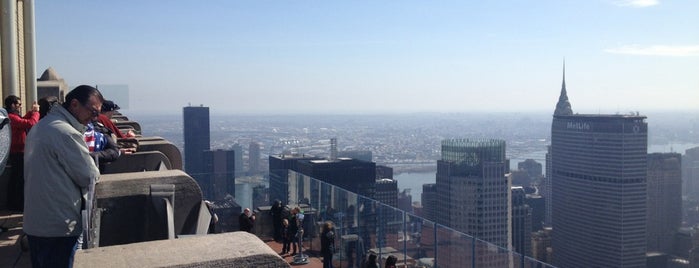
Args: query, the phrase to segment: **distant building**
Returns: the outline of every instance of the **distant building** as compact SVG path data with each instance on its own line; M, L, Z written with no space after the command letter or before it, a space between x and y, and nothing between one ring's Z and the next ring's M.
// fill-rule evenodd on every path
M512 248L514 251L527 256L532 256L531 249L532 242L531 240L532 210L526 203L526 194L522 186L513 186L511 189L511 204L512 218L511 222L512 234Z
M44 71L40 78L37 79L37 99L52 96L57 97L60 102L64 102L64 96L69 90L68 86L64 79L60 77L52 67L50 67ZM104 96L106 97L111 99L111 97Z
M377 212L378 220L382 227L387 228L392 232L397 232L399 228L395 223L401 222L402 219L396 209L398 206L398 185L396 180L386 178L377 180L376 179L374 199L386 205L381 207Z
M404 211L411 213L413 213L413 207L412 205L413 203L410 189L403 189L398 195L397 204L397 208Z
M386 166L381 165L377 165L376 168L376 180L385 178L392 179L393 179L393 168Z
M648 206L647 227L647 251L655 251L669 254L672 253L674 237L675 234L681 226L682 218L682 201L681 188L682 184L681 175L681 155L678 153L654 153L648 155L647 183L648 195L647 202Z
M543 229L544 225L546 201L545 198L540 195L536 194L526 194L525 202L531 209L531 231L534 232Z
M373 161L373 156L372 151L368 150L348 150L344 151L339 151L338 153L338 157L343 158L350 158L364 161L371 162Z
M261 159L260 150L260 144L256 142L250 142L249 146L248 159L249 163L248 168L249 168L248 173L249 175L253 175L258 173L259 171L260 173L260 157Z
M554 265L561 267L644 267L646 248L646 208L647 128L646 117L637 115L604 115L592 114L588 115L574 114L568 101L564 78L560 96L553 116L551 142L552 219L553 227L552 245L554 252Z
M684 184L683 187L683 194L687 196L693 200L699 200L699 147L695 147L687 150L682 158L682 176Z
M551 145L547 146L546 161L546 172L543 183L541 183L539 189L541 194L545 201L544 226L551 226L552 221L551 217L552 205L553 201L551 191L552 186L551 183L552 176L551 155Z
M204 175L205 169L202 152L210 150L210 132L209 107L199 106L189 106L183 108L184 148L184 161L185 171L196 180L201 186L203 181L205 180Z
M216 201L222 200L228 195L235 195L235 170L236 170L234 158L235 158L235 151L229 150L216 150L212 151L208 150L201 153L204 165L204 173L199 184L205 199Z
M235 152L234 159L235 166L236 168L235 173L235 177L241 177L245 176L243 157L243 148L240 144L236 143L237 144L232 145L231 149Z
M375 198L374 194L376 181L376 163L347 158L339 158L335 161L323 159L319 160L300 160L298 164L298 172L324 182L364 196L370 198Z
M298 162L304 160L321 160L322 158L313 156L289 154L283 155L269 155L269 168L270 200L281 200L285 205L289 203L289 182L288 184L289 171L298 171Z
M452 139L442 141L441 151L442 159L437 161L438 167L436 176L437 194L437 222L459 231L504 248L508 248L509 232L508 214L510 188L505 174L507 162L505 158L505 140L482 140ZM507 260L501 256L497 256L476 252L475 259L476 267L496 267L507 264ZM450 267L455 267L460 263L464 263L470 256L460 253L444 257L442 263Z
M422 207L422 215L418 215L428 220L436 222L437 218L437 212L438 208L437 199L437 186L434 182L429 184L423 184L422 187L421 201Z
M519 186L527 186L531 185L532 180L527 171L523 170L517 170L515 171L511 171L510 173L512 181L512 185Z
M529 177L533 179L541 177L543 175L542 170L542 165L536 161L532 159L526 159L525 161L521 162L518 163L518 169L526 171Z
M545 229L532 233L532 256L537 260L548 263L552 263L552 257L551 238L552 228L548 227L543 228Z
M384 179L380 179L376 180L374 199L382 203L393 207L397 207L398 189L398 185L396 180L386 178Z

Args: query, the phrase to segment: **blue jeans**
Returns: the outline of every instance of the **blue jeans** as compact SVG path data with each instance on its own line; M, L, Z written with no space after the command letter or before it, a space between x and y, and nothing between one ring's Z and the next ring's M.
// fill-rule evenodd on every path
M77 247L77 242L78 236L64 237L40 237L29 235L27 235L29 243L31 259L33 268L54 267L65 267L72 268L74 257Z

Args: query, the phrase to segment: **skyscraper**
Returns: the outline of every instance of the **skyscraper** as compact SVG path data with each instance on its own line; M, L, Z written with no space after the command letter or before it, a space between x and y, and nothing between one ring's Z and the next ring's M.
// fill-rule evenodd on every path
M508 248L509 233L508 210L510 189L508 180L505 175L507 162L505 156L505 140L484 140L452 139L442 141L441 151L442 157L437 163L436 185L437 189L437 210L436 219L439 223L504 248ZM482 249L477 249L473 257L476 267L499 267L506 264L507 260L488 254ZM456 267L466 265L469 258L463 252L453 251L440 261L441 265Z
M699 147L695 147L686 150L682 158L682 176L684 184L683 187L683 194L689 197L690 199L695 200L699 199Z
M672 253L675 234L681 226L682 216L682 201L681 158L680 153L654 153L648 155L648 165L647 178L648 200L647 198L648 210L647 234L648 240L647 251L656 251L668 254Z
M551 162L553 246L554 264L560 267L645 267L646 237L646 185L647 125L645 116L633 115L589 115L573 114L566 92L565 69L561 93L553 116L550 154Z
M203 152L202 152L204 167L204 178L199 184L205 199L217 201L223 200L229 194L235 197L235 156L236 152L231 150L218 150L212 151L208 150Z
M511 189L511 203L512 221L511 225L512 231L512 247L514 251L527 256L531 256L531 248L532 240L531 242L532 224L532 210L526 203L526 194L522 186L513 186Z
M423 184L422 187L421 201L422 207L422 215L417 215L422 217L431 221L437 221L437 212L438 208L437 199L438 201L437 194L437 188L435 183L430 183L428 184Z
M249 166L248 174L253 175L259 172L260 170L260 144L256 142L250 142L249 147L249 155L248 153L249 159L248 158L249 162L248 168Z
M245 175L243 160L243 148L240 144L236 143L237 144L232 145L231 149L235 152L234 158L235 168L235 177L241 177Z
M199 181L203 179L201 175L204 171L204 164L202 154L203 151L210 150L210 132L209 107L199 106L189 106L183 108L183 112L184 144L184 153L185 171L199 182Z
M438 212L437 222L492 243L503 247L507 247L508 227L507 219L508 195L510 190L505 175L505 140L480 140L454 139L442 141L442 159L438 161L438 168L436 178L438 198ZM461 213L453 213L457 211Z

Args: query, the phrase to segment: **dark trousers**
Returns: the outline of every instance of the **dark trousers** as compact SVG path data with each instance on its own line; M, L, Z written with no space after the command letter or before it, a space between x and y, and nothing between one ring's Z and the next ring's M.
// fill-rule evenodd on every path
M273 223L274 233L273 237L276 242L277 240L277 242L282 240L282 232L283 226L282 222L281 217L275 217L277 216L273 217Z
M10 211L22 212L24 203L24 153L11 153L8 159L8 163L11 167L10 173L10 177L8 182L7 195L7 206Z
M287 237L283 237L283 244L282 253L288 253L290 249L291 243L291 239ZM294 252L296 251L294 248Z
M328 254L323 254L323 268L333 268L332 261L332 253Z
M72 268L75 253L77 249L77 244L78 236L64 237L40 237L29 235L27 235L29 243L31 259L33 268L56 267L63 267Z

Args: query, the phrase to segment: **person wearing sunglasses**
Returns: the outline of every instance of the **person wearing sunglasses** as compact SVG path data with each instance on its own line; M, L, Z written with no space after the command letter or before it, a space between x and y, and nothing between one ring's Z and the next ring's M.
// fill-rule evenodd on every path
M25 150L25 163L33 163L25 169L25 197L23 230L28 236L32 267L72 267L78 239L83 230L83 223L81 210L87 207L89 202L85 200L88 187L97 180L100 174L98 168L90 154L83 136L87 124L96 117L104 100L100 92L94 87L83 85L77 87L67 94L63 105L54 105L45 117L35 125L27 136Z

